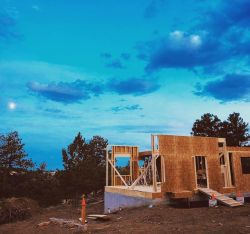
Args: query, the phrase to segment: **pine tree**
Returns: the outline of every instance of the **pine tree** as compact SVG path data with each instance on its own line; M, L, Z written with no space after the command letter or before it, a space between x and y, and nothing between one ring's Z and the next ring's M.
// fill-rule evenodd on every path
M249 138L248 129L248 123L244 122L243 118L242 117L241 118L239 113L234 112L228 116L227 120L222 122L221 121L217 116L209 113L204 114L201 118L196 120L193 125L191 135L197 136L218 137L226 138L227 145L230 146L240 146L244 144Z
M80 132L79 132L77 136L75 138L72 144L70 144L67 148L67 150L65 149L62 150L63 164L65 170L69 170L77 166L86 156L87 149L87 145L84 138L82 136Z
M244 142L248 140L249 136L248 131L248 123L244 122L243 118L242 117L241 118L239 113L235 113L230 114L226 122L225 120L222 124L222 128L223 132L222 136L226 138L227 144L229 146L241 146Z
M107 140L99 136L95 136L87 143L80 133L78 133L73 142L67 148L62 150L62 154L64 169L64 171L60 171L59 176L61 183L64 188L66 198L72 197L76 197L84 193L88 194L89 193L103 188L105 181L105 151L107 144Z
M0 196L6 195L7 191L8 178L10 177L10 173L13 171L24 171L34 166L33 162L29 159L26 159L27 155L24 149L24 145L19 137L18 132L14 131L16 132L11 132L6 135L1 135L0 138L0 172L2 176L1 175L0 185L1 189L0 190Z
M18 132L14 131L16 132L11 132L5 136L6 135L1 135L0 138L0 168L4 168L9 170L12 169L25 169L23 170L30 168L34 166L33 162L29 159L26 158L27 155L24 149L24 145L19 137Z
M205 114L201 116L201 119L196 120L193 125L191 135L198 136L215 137L219 137L220 133L221 124L221 120L215 115L208 113Z

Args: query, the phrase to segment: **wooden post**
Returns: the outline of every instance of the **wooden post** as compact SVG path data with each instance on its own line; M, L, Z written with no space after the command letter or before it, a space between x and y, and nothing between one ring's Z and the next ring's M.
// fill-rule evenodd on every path
M209 172L208 168L207 157L205 157L205 162L206 170L207 184L207 188L210 188L209 181Z
M224 155L226 168L226 182L225 186L228 187L232 187L231 171L230 169L232 168L230 168L229 155L227 151L226 151Z
M111 180L111 186L115 186L115 185L114 182L115 184L114 177L114 171L112 167L111 169L111 176L110 174ZM111 157L112 158L110 159L112 164L114 161L114 152L115 148L116 147L112 146ZM109 163L109 160L108 161Z
M155 155L154 142L154 136L152 133L151 138L151 144L152 160L152 175L153 187L153 191L156 192L157 192L157 188L156 173L156 159Z
M197 174L196 161L196 156L192 156L194 164L195 180L195 188L197 189L198 188L197 179Z
M108 186L108 175L109 177L108 172L108 168L109 170L108 166L109 162L108 161L108 146L106 149L106 186Z
M152 169L153 179L153 191L156 192L157 192L157 186L156 171L156 158L154 154L152 156L152 167L153 171Z
M115 171L116 167L116 158L114 153L113 157L113 161L111 165L114 170L113 171L113 182L114 184L112 185L116 186L117 185L116 182L117 182L116 177L116 169Z
M229 159L229 155L226 147L226 142L224 138L223 144L224 142L223 146L223 150L225 165L225 169L226 169L224 174L225 180L225 187L230 187L232 186L231 171Z
M166 177L165 172L165 161L163 156L161 156L160 160L161 158L161 182L164 183L165 181L165 175Z
M152 156L154 152L154 136L155 135L151 134L151 146Z

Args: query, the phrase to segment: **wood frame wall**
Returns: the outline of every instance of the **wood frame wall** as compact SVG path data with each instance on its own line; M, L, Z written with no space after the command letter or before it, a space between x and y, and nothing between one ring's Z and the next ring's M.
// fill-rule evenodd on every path
M250 193L250 174L242 174L240 157L250 157L250 147L227 147L226 142L224 138L205 137L162 135L156 134L158 135L151 135L151 150L144 153L148 156L151 152L152 158L151 162L153 183L153 192L157 192L156 165L156 160L160 155L161 159L161 170L162 174L161 181L161 191L164 195L166 193L185 194L190 195L190 193L195 193L197 188L197 180L195 170L195 156L202 156L206 157L207 182L208 187L222 193L236 193L237 191ZM139 156L139 147L135 146L110 146L106 156L107 160L106 169L106 186L109 186L109 171L111 174L110 186L118 186L123 185L130 189L134 189L140 179L143 175L139 175L139 168L138 164ZM132 170L131 173L132 184L127 184L119 173L115 168L115 157L123 155L131 157ZM220 164L220 157L224 155L225 164L222 168ZM232 153L232 172L231 169L229 159L229 153ZM235 186L232 185L231 172L234 173ZM121 183L117 183L115 177L119 177Z
M248 193L250 193L250 174L243 174L242 170L241 159L243 157L250 157L250 147L227 147L228 150L229 151L227 152L232 154L232 163L234 172L235 184L235 192Z
M157 135L159 144L158 148L159 154L165 158L165 166L166 176L165 181L162 185L162 192L177 193L188 191L195 192L197 188L195 172L194 156L206 156L208 183L210 188L222 193L236 193L237 191L250 193L250 174L242 174L242 171L240 159L242 157L250 157L250 147L227 147L225 138L182 136L161 135ZM229 153L232 153L232 162L235 181L235 186L232 185L231 170L229 159ZM224 178L221 170L220 161L220 156L224 154L225 162ZM223 147L219 147L219 143L223 143Z
M166 176L165 181L162 185L162 192L178 193L182 191L195 191L197 187L196 184L196 178L194 160L194 156L206 156L208 183L210 187L218 191L220 188L224 187L224 183L223 178L221 172L219 161L219 156L220 150L218 146L219 139L217 138L199 137L181 136L161 135L157 135L159 143L159 153L165 160L165 168Z
M106 154L106 186L109 186L109 168L110 170L111 182L111 186L117 186L124 185L127 187L130 185L126 182L124 178L125 176L120 174L116 168L115 161L116 157L130 157L130 173L131 181L135 180L138 176L138 163L139 147L135 146L127 146L111 145L107 147Z

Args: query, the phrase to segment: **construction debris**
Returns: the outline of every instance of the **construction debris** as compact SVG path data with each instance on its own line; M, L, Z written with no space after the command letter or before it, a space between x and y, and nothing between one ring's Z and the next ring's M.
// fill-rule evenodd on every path
M42 222L37 225L39 227L48 226L51 222L52 221L48 221L46 222Z
M91 219L101 221L109 221L110 219L111 218L106 215L92 214L93 215L88 215L88 218Z
M68 220L57 218L50 218L50 221L51 223L60 225L61 227L72 228L77 228L79 230L83 231L87 231L87 224L84 225L74 221L75 220Z

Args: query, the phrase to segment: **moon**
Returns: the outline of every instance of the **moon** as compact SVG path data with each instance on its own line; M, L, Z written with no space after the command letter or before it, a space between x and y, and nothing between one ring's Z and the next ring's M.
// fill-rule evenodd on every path
M14 102L10 102L8 103L8 107L11 111L12 110L16 109L16 103Z

